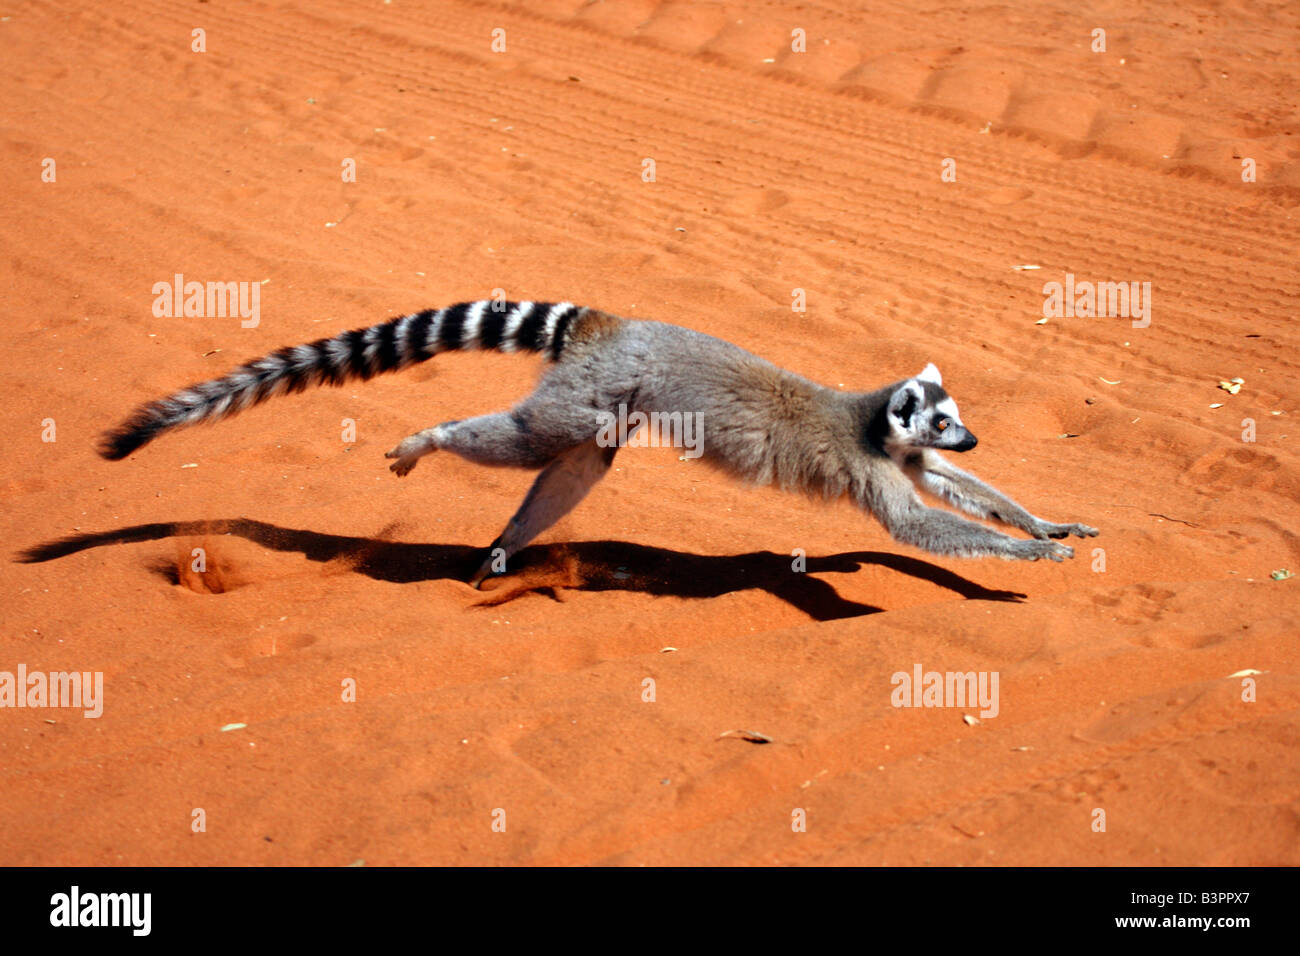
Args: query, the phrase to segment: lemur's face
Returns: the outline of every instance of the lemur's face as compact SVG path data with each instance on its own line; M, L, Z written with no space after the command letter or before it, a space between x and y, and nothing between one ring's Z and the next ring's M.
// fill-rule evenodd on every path
M961 422L956 404L942 387L940 374L934 364L929 364L921 374L899 386L891 397L887 411L889 426L888 443L896 447L934 448L963 452L976 447L977 439Z

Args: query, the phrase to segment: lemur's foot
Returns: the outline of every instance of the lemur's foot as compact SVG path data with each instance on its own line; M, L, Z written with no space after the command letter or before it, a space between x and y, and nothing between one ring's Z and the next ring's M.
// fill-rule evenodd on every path
M467 582L471 587L477 590L481 590L483 581L493 574L490 561L482 566Z
M1079 523L1071 523L1057 524L1039 520L1038 526L1032 532L1036 538L1045 538L1060 539L1072 535L1080 537L1093 537L1099 534L1098 529Z
M425 433L418 433L404 439L399 445L385 454L386 459L399 459L390 465L390 470L400 476L405 476L415 467L421 457L434 449Z
M1051 541L1035 539L1017 542L1017 547L1010 557L1033 561L1045 558L1053 561L1060 562L1065 558L1072 558L1075 554L1071 547Z
M413 470L419 459L417 455L416 457L402 458L390 465L390 470L398 475L403 477ZM392 451L385 455L390 458L397 457Z
M507 554L502 545L501 537L498 537L486 550L485 558L479 568L467 583L472 587L481 591L483 582L490 577L506 573L506 560ZM510 525L514 524L513 517Z

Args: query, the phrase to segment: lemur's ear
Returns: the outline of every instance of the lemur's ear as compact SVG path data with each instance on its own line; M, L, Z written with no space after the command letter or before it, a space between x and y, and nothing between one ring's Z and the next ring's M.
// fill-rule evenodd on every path
M940 372L933 363L929 363L921 373L916 377L920 381L927 381L942 387L942 380Z
M896 389L890 399L888 406L888 412L893 416L905 427L909 427L913 416L922 402L922 397L920 389L914 382L909 381Z

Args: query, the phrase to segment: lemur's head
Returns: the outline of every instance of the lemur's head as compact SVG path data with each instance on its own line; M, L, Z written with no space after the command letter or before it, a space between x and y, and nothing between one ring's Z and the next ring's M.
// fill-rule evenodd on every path
M886 410L887 430L884 443L895 448L924 447L964 452L976 447L977 439L961 422L956 404L942 387L941 374L932 362L919 375L900 384L891 395Z

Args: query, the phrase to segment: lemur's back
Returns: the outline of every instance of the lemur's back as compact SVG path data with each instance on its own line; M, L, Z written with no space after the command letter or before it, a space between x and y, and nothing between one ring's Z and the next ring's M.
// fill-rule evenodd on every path
M656 321L607 318L611 320L586 348L571 345L539 386L538 398L600 409L617 409L621 403L630 411L667 414L689 412L704 433L703 459L749 481L834 496L845 491L850 478L842 449L854 445L854 431L861 426L855 396L823 387L725 341L691 329Z
M833 497L844 492L850 478L844 451L855 446L854 430L859 425L853 395L826 388L727 342L681 326L651 321L628 321L623 330L624 343L611 352L610 362L639 384L634 406L643 411L689 411L698 416L705 434L705 460L755 484L775 483L780 486ZM629 364L631 356L646 356L640 377Z

